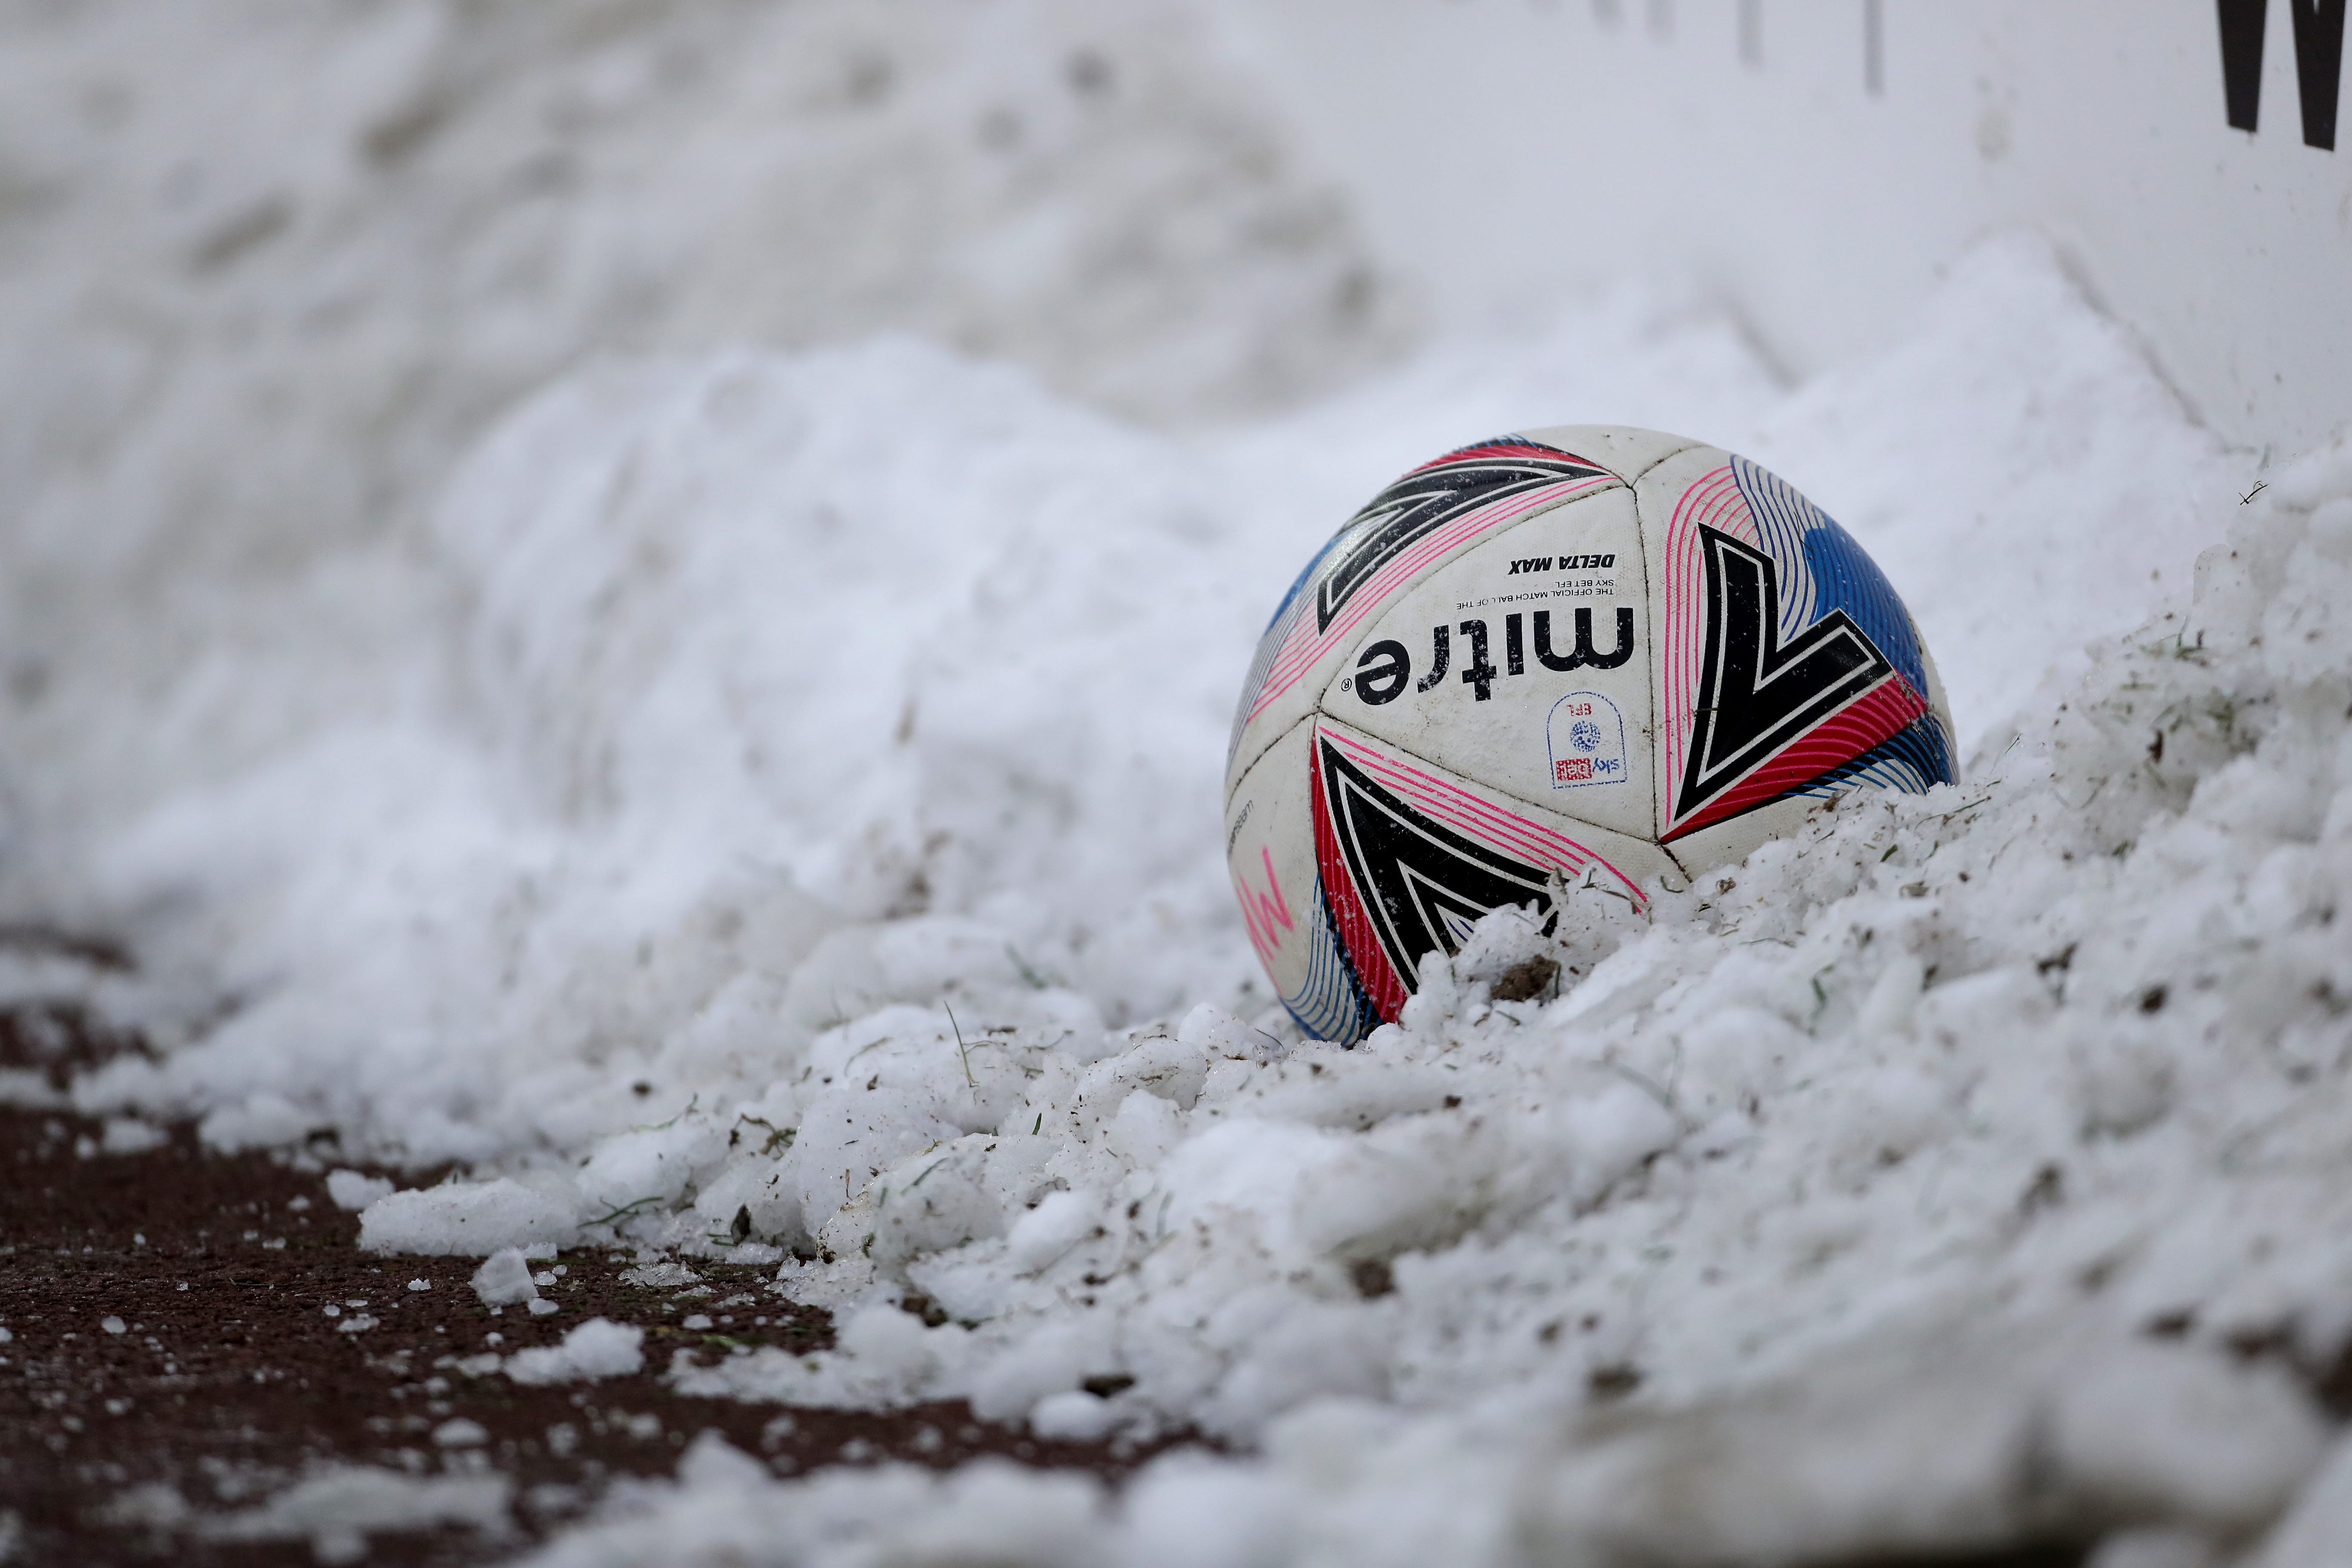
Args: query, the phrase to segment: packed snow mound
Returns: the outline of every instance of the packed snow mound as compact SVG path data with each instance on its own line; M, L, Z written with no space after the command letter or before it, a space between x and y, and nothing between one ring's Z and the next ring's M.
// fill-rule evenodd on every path
M1273 1040L1214 1008L1072 1052L1019 1025L992 1035L968 1078L945 1013L899 1007L818 1037L791 1116L775 1090L761 1114L802 1133L772 1166L825 1260L782 1267L786 1289L856 1307L834 1353L761 1353L672 1375L682 1389L856 1404L962 1392L987 1412L1059 1414L1084 1378L1125 1374L1112 1419L1145 1427L1172 1416L1265 1444L1260 1460L1165 1460L1118 1501L1060 1491L1013 1554L1034 1562L1231 1562L1703 1563L1951 1553L2058 1536L2200 1561L2285 1520L2263 1563L2325 1562L2344 1468L2313 1397L2352 1347L2352 953L2334 929L2352 883L2352 451L2288 471L2200 563L2196 591L2092 657L2090 672L1954 789L1826 804L1807 833L1661 900L1647 931L1577 932L1558 958L1591 973L1557 1002L1499 1003L1471 972L1546 946L1500 913L1461 963L1431 962L1404 1019L1350 1053ZM779 1484L719 1456L546 1553L548 1563L631 1562L661 1530L759 1563L925 1561L914 1540L949 1518L1020 1518L1046 1481L971 1471L947 1484L902 1472ZM924 1104L933 1128L847 1204L823 1189L835 1125L870 1130ZM1176 1525L1210 1501L1232 1539L1195 1559ZM909 1285L951 1319L929 1329L889 1300ZM819 1517L831 1544L803 1549L778 1521Z
M1171 445L1057 400L1025 375L900 341L789 360L746 354L589 374L521 410L466 468L440 515L436 564L460 620L443 692L386 718L361 712L214 789L189 789L110 843L97 872L116 908L146 910L159 973L205 974L243 1001L163 1063L123 1059L86 1087L91 1104L173 1103L222 1144L286 1142L331 1124L396 1159L478 1158L619 1136L558 1184L527 1182L440 1250L488 1252L542 1237L546 1205L576 1196L578 1217L677 1198L704 1181L727 1136L702 1113L784 1073L823 1029L894 1002L971 998L983 1030L1017 1017L1083 1037L1204 994L1237 1007L1258 984L1213 853L1213 792L1234 676L1216 653L1245 648L1261 607L1231 582L1287 579L1205 473ZM445 1187L372 1207L368 1245L432 1251L410 1222L474 1201Z
M1970 1549L1994 1535L2147 1528L2238 1540L2286 1505L2325 1440L2307 1394L2351 1336L2343 949L2331 926L2346 883L2351 467L2324 456L2239 508L2221 454L2029 245L1982 252L1898 354L1790 395L1775 388L1721 321L1619 299L1484 363L1472 393L1444 358L1327 406L1231 436L1169 438L1070 405L1025 374L901 340L788 357L746 352L608 365L552 384L467 460L405 585L431 627L339 722L172 797L110 841L91 879L161 978L111 981L98 999L167 1047L83 1079L73 1099L92 1112L199 1115L215 1144L306 1143L315 1157L475 1162L466 1180L375 1199L362 1220L371 1247L468 1257L564 1238L772 1263L776 1291L836 1310L837 1349L669 1368L681 1390L856 1406L963 1396L984 1415L1073 1433L1204 1429L1261 1449L1104 1503L1083 1487L1037 1517L1078 1521L1032 1553L1160 1562L1185 1500L1228 1498L1241 1556L1501 1563L1522 1539L1603 1563L1711 1561L1768 1492L1790 1556ZM1657 888L1650 923L1583 917L1547 942L1506 911L1360 1049L1314 1045L1270 1013L1217 862L1215 790L1231 700L1264 611L1334 522L1383 478L1454 440L1587 412L1687 429L1762 453L1893 556L1976 514L1979 558L1896 579L1948 668L1989 662L1961 723L1980 740L1964 787L1826 803L1805 832L1692 888ZM877 1479L770 1495L721 1457L702 1468L751 1500L677 1503L711 1537L795 1562L757 1522L811 1508L869 1546L967 1508L1017 1520L1027 1481ZM2155 487L2168 497L2091 572L2079 536ZM1684 1521L1559 1502L1715 1488ZM2073 650L2132 621L2232 519L2239 529L2137 633ZM1496 982L1532 958L1560 964L1559 996L1496 1001ZM1916 412L1848 452L1832 438L1901 397ZM2045 405L1977 363L1984 356L2074 390ZM2188 1409L2233 1464L2159 1443ZM2073 656L2080 671L2020 708L2027 678ZM2032 613L2000 622L1973 607L2013 590Z
M383 591L431 605L328 723L215 781L206 763L159 807L120 828L81 893L134 928L148 971L137 1019L167 1046L201 1030L202 1043L83 1086L85 1105L199 1113L217 1143L280 1143L334 1128L351 1152L425 1162L589 1146L793 1069L817 1032L891 1003L992 997L985 1025L1090 1032L1212 1003L1247 1016L1265 999L1214 853L1215 766L1251 641L1280 586L1381 476L1531 407L1552 418L1608 411L1761 447L1817 446L1802 482L1880 515L1897 544L1968 512L1982 563L2030 613L1985 624L1969 574L1952 563L1900 582L1950 676L1964 729L1998 722L2002 687L1964 674L2071 657L2081 636L2135 618L2149 573L2184 576L2202 524L2185 497L2226 492L2227 466L2032 245L2000 245L1977 257L1902 359L1923 423L1840 453L1829 436L1895 395L1879 373L1852 399L1778 392L1723 321L1627 296L1466 365L1446 356L1328 406L1227 437L1169 440L1069 405L1024 375L902 340L789 358L746 353L611 366L559 383L505 423L458 475L415 574L373 565ZM713 1132L694 1118L614 1142L582 1179L577 1218L705 1189ZM1945 368L2073 342L2083 441L2050 444L2022 486L2011 456L2041 416L1998 381ZM2114 573L2040 571L2038 598L2019 597L2018 574L2074 555L2087 526L2116 539ZM261 709L313 674L259 655L239 668L236 700ZM2100 509L2153 485L2167 494L2122 530ZM1931 489L1895 485L1906 452L1942 466ZM152 728L204 732L209 695ZM2130 440L2097 435L2131 410ZM2088 525L2055 501L2083 496Z

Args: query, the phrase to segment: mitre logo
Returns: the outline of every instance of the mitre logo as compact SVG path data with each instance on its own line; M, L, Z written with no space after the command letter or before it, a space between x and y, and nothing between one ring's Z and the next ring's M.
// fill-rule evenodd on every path
M1484 618L1461 620L1457 627L1441 624L1430 629L1431 657L1424 675L1412 681L1412 658L1405 644L1390 637L1370 644L1360 654L1354 673L1340 683L1367 704L1378 706L1394 700L1408 689L1428 693L1444 682L1454 666L1454 633L1458 631L1465 646L1458 680L1472 688L1476 701L1490 700L1498 679L1527 674L1530 630L1535 660L1547 670L1566 672L1586 668L1611 670L1631 660L1635 649L1634 611L1628 605L1614 608L1613 642L1605 653L1595 647L1593 609L1580 606L1571 613L1572 640L1564 652L1555 647L1551 611L1506 615L1502 623L1502 667L1495 666L1489 623Z

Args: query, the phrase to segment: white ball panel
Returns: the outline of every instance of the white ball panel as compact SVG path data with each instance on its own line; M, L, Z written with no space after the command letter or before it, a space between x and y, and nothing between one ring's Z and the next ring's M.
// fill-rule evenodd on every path
M1310 805L1311 782L1309 750L1314 725L1310 717L1295 722L1259 754L1229 793L1224 815L1228 866L1253 946L1284 1005L1311 1015L1317 1010L1316 969L1328 958L1320 949L1325 936L1318 927L1316 850Z
M1667 458L1696 444L1690 438L1657 431L1624 426L1575 425L1546 427L1523 432L1528 439L1556 447L1590 460L1631 484Z

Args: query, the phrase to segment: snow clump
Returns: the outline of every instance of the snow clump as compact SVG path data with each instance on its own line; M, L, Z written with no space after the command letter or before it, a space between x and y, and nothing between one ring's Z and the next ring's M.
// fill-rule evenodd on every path
M422 1478L373 1467L326 1465L260 1507L198 1521L198 1534L221 1542L309 1541L317 1561L331 1565L355 1562L364 1557L370 1534L420 1531L447 1526L466 1527L495 1540L510 1532L509 1501L514 1484L503 1476Z
M551 1258L555 1242L574 1233L578 1217L574 1205L512 1180L502 1179L482 1184L454 1183L429 1189L392 1193L371 1203L361 1215L360 1246L373 1251L434 1256L488 1256L506 1251Z
M469 1282L478 1297L485 1305L495 1309L536 1300L539 1295L530 1265L519 1248L508 1247L492 1254L477 1270Z
M341 1210L354 1213L362 1211L377 1201L390 1195L395 1189L394 1184L385 1178L371 1176L360 1172L338 1168L327 1173L326 1184L331 1200Z
M617 1324L601 1317L589 1320L570 1331L558 1346L524 1349L507 1358L504 1370L513 1381L525 1384L543 1384L635 1374L644 1369L643 1329Z

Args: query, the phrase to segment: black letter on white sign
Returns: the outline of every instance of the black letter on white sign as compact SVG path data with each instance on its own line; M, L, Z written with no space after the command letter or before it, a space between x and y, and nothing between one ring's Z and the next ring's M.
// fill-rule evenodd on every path
M2339 92L2347 0L2291 0L2304 142L2309 146L2328 150L2334 149ZM2263 57L2268 0L2217 0L2228 124L2251 133L2257 129Z

